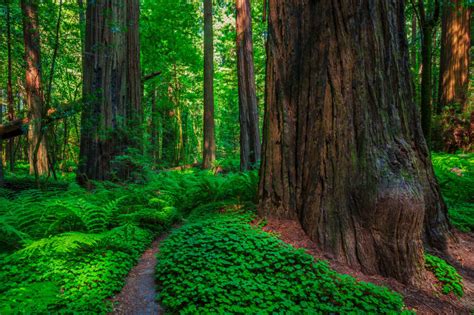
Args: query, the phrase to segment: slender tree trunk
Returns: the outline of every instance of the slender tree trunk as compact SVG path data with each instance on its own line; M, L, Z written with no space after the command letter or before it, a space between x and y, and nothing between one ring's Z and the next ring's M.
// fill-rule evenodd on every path
M467 103L469 83L469 73L471 36L470 32L471 24L471 9L463 4L464 1L458 0L449 0L444 6L442 21L441 48L439 84L439 98L438 113L446 106L457 104L460 105L461 112Z
M237 67L239 98L240 130L240 164L241 170L247 170L255 167L260 159L261 152L259 131L258 118L258 111L256 93L253 57L252 30L250 0L236 0L236 29L237 35L236 39L237 53Z
M417 20L415 12L413 12L412 15L412 35L411 33L412 40L412 44L411 61L412 67L414 72L416 72L417 66L417 36L418 38L417 31Z
M11 16L9 2L8 0L6 3L6 11L7 45L7 105L7 109L8 113L7 118L10 122L14 120L14 101L12 83L12 46L11 23ZM14 172L14 138L8 139L7 150L7 157L9 161L9 165L10 171Z
M85 25L86 21L85 14L85 10L83 0L77 0L78 8L79 8L78 12L80 25L80 29L81 47L81 55L82 69L85 69L85 30ZM83 74L81 71L82 78L83 80Z
M214 104L213 85L214 70L213 61L213 35L212 6L212 0L204 0L204 120L203 124L204 134L203 163L203 168L210 168L214 162L216 149L215 138Z
M423 68L421 74L421 103L420 107L421 111L421 120L423 132L428 145L430 145L431 139L432 104L432 65L433 37L432 38L433 28L426 25L422 27L422 42L421 53Z
M178 81L177 68L176 62L173 67L174 67L174 85L173 92L174 106L174 110L176 114L176 135L175 152L174 161L177 166L183 161L185 152L184 151L184 136L183 125L182 112L180 104L180 86Z
M269 21L266 102L263 154L259 192L259 211L261 215L299 220L307 234L325 251L367 273L383 274L407 283L419 282L423 259L422 233L425 213L436 216L438 225L428 225L430 240L443 244L448 226L445 215L446 210L433 174L427 147L419 123L419 114L414 102L408 62L409 56L405 32L404 1L354 1L269 0Z
M42 87L42 75L41 64L40 39L38 17L38 0L21 0L21 6L23 17L23 28L25 51L26 75L25 82L27 103L29 107L30 124L29 133L29 151L30 173L38 175L46 175L49 169L46 139L44 136L44 124L43 120L46 115L46 109L44 105L44 97Z
M125 154L128 148L136 148L141 150L142 135L141 130L142 113L141 102L141 81L139 57L139 38L138 34L139 0L106 0L98 2L87 2L83 97L84 101L84 108L82 114L80 156L80 161L78 171L78 179L80 183L87 183L89 179L102 180L112 179L114 175L122 179L128 177L129 171L128 166L123 164L112 165L113 160L118 156Z
M432 70L433 38L433 31L434 31L439 18L440 6L440 0L434 0L432 12L429 12L425 9L424 0L418 0L416 11L419 17L420 26L422 37L421 57L422 59L421 82L420 108L421 112L421 123L423 132L428 146L430 146L431 140L432 105L432 94L433 90L432 77Z
M156 164L158 160L158 114L159 116L157 105L157 91L156 87L153 87L152 93L151 124L151 143L152 151L151 149L153 163Z
M51 102L51 97L52 89L54 78L56 61L58 53L60 42L60 29L62 18L62 12L63 2L64 1L60 0L59 3L58 17L57 20L55 32L55 40L51 65L51 69L50 70L48 83L46 97L46 103L47 107L49 107Z

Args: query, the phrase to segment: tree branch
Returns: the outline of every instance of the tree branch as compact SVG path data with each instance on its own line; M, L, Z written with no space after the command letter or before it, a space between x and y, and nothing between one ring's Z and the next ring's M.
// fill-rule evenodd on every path
M151 73L142 77L142 83L143 83L156 77L160 75L161 75L162 72L161 71L158 71Z

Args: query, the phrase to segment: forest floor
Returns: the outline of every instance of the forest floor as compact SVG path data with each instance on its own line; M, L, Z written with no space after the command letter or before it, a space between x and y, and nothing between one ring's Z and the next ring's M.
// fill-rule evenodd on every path
M238 164L221 175L195 168L150 174L147 183L121 185L109 182L101 183L93 192L85 190L74 183L74 177L67 174L61 181L41 182L41 190L30 175L9 174L6 187L0 189L0 314L21 313L30 314L46 313L133 314L161 314L166 310L172 313L204 313L208 312L245 313L344 313L349 311L365 313L397 313L405 310L404 305L420 314L468 314L474 307L474 189L474 156L437 154L433 162L453 226L461 232L456 232L458 242L450 244L446 253L431 252L424 257L428 268L428 257L440 257L434 270L450 272L435 276L427 270L422 288L404 285L392 279L367 275L327 256L305 234L297 222L260 219L256 217L255 195L258 184L258 172L239 173ZM463 277L463 295L458 272ZM175 222L182 222L178 229Z
M460 299L456 298L453 294L446 295L442 294L435 277L431 272L427 271L425 273L426 280L422 288L403 284L393 279L375 275L367 275L327 255L318 249L317 244L309 239L297 221L269 219L263 230L277 235L283 241L297 248L303 248L316 259L323 259L329 261L331 267L335 270L340 273L352 275L359 280L389 287L403 295L407 307L413 310L418 314L470 314L470 310L474 309L474 237L468 233L456 233L459 242L450 244L448 251L450 255L449 257L443 255L439 253L435 253L445 259L453 265L463 277L464 291L464 296Z
M164 314L164 310L158 303L156 298L155 269L157 262L157 255L159 252L159 247L162 241L167 238L168 233L164 233L152 242L151 247L144 252L137 264L133 268L128 275L123 288L121 292L111 299L114 305L112 314L138 314L149 315Z
M362 281L373 283L377 285L386 286L403 295L406 306L418 314L470 314L470 310L474 309L474 237L468 233L456 233L458 242L450 245L448 250L449 256L435 253L451 263L463 277L464 295L460 300L452 294L442 295L436 278L430 271L425 272L425 285L421 288L402 284L396 280L375 275L367 275L336 260L320 251L317 246L304 232L298 222L289 220L283 220L269 219L261 230L275 235L284 242L298 248L304 249L317 260L322 259L327 260L332 268L341 274L348 274ZM155 240L147 251L143 254L138 263L129 273L124 289L112 299L114 306L113 314L164 314L164 309L157 303L156 294L155 271L160 245L168 237L169 233L165 233ZM253 225L257 225L261 220L254 220Z

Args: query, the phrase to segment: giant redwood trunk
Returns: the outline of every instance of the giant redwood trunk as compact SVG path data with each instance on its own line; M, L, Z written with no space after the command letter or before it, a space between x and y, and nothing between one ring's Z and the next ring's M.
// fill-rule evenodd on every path
M44 175L48 173L48 159L46 139L44 135L44 119L46 116L46 109L44 105L44 97L42 87L41 55L40 50L40 38L38 16L38 0L22 0L21 5L23 20L23 29L25 53L26 74L25 79L26 100L28 105L30 122L28 135L30 172L31 174Z
M212 0L204 0L204 118L203 125L204 137L203 160L203 168L210 168L215 159L216 144L215 143L215 132L214 109L213 80L214 73L213 58L213 39L212 4Z
M419 281L419 272L423 265L423 227L425 215L430 221L426 223L428 240L442 244L447 230L446 212L432 169L413 96L408 64L408 52L404 27L404 1L355 1L269 0L269 20L266 103L263 153L259 194L259 211L261 215L299 220L306 233L324 250L339 259L368 273L375 273L393 277L407 283Z
M239 97L240 131L240 162L241 170L246 170L255 167L260 158L261 153L258 118L258 111L256 93L254 69L251 15L250 0L236 0L236 29L237 35L236 39L237 53L237 69Z
M445 3L443 12L442 23L441 46L440 69L439 92L439 110L446 106L457 104L463 108L467 101L469 84L469 54L471 43L470 33L471 23L471 9L460 0L450 0Z
M128 166L112 163L116 157L127 153L127 148L135 148L139 149L141 141L141 121L142 117L141 100L141 79L140 75L138 23L139 15L139 0L105 0L101 1L88 1L86 12L86 31L84 65L84 81L83 90L84 106L82 114L80 154L80 162L78 172L78 178L81 183L90 179L99 180L111 179L113 173L120 178L128 177Z

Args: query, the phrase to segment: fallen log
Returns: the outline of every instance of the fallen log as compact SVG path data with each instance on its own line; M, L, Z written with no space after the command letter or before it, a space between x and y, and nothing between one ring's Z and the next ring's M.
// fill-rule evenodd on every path
M2 125L0 125L0 140L4 140L8 139L25 134L28 128L28 122L29 122L27 118L23 119L17 119Z

